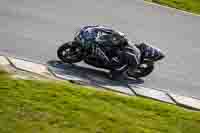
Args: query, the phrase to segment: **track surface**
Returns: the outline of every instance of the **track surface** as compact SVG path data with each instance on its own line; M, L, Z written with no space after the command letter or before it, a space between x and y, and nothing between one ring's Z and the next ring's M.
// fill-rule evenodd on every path
M192 96L200 98L200 82L199 78L200 72L199 68L200 48L200 17L187 15L177 11L146 4L140 0L86 0L82 1L78 0L34 0L30 1L20 0L0 0L0 53L21 57L44 63L50 60L56 59L56 50L59 45L64 42L72 39L74 30L81 25L90 24L102 24L114 27L128 34L130 39L135 40L135 39L148 42L164 50L167 56L164 60L157 65L157 68L152 75L148 76L145 80L144 86L156 88L180 94Z

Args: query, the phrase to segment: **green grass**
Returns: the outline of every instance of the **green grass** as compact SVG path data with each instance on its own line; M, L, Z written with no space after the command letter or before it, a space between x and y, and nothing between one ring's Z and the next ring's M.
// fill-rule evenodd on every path
M154 2L159 4L164 5L178 9L184 10L186 11L195 13L200 14L200 0L145 0L148 1Z
M55 83L44 81L17 80L9 78L7 74L1 71L0 72L0 133L199 133L200 129L200 113L196 112L188 111L182 108L176 106L138 97L128 97L117 95L113 93L104 91L97 91L93 89L79 86L69 83Z

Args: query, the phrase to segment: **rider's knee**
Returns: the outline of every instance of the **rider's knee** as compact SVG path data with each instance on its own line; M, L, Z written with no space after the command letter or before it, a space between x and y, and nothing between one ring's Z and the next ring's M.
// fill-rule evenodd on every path
M139 49L135 48L131 48L131 49L125 51L125 57L127 61L128 64L131 65L135 65L136 66L140 64L141 57L141 53L140 53Z

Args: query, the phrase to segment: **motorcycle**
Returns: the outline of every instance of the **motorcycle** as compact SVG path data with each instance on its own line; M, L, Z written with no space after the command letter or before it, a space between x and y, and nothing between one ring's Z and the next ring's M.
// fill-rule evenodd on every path
M156 49L152 47L148 47L145 52L142 53L142 58L140 62L141 62L137 69L134 69L134 71L129 67L127 70L127 75L134 78L139 78L144 77L150 74L154 69L154 63L160 60L164 57L164 55L161 51ZM104 67L97 65L93 63L90 63L89 58L88 60L87 56L84 56L85 51L84 50L80 45L79 43L76 43L76 41L71 41L63 44L59 47L57 51L57 55L60 60L65 63L71 63L69 64L77 63L83 61L88 64L97 67L104 68ZM127 50L131 51L131 47L126 47L122 50ZM152 49L154 49L154 56L152 56Z

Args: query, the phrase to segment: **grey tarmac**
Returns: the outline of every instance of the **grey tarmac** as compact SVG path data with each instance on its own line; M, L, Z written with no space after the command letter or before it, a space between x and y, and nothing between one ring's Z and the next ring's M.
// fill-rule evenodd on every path
M200 48L200 17L187 14L174 10L148 4L140 0L86 0L82 1L78 0L69 0L65 1L61 0L34 0L30 1L18 0L0 0L0 52L2 54L16 56L43 63L45 63L51 60L57 60L56 51L59 45L73 38L73 32L79 27L83 25L94 24L101 24L114 27L121 31L125 32L131 40L144 41L156 46L163 50L166 54L166 58L156 65L155 71L149 76L145 78L145 82L141 86L152 88L158 88L162 90L177 94L191 96L200 98L199 66Z

